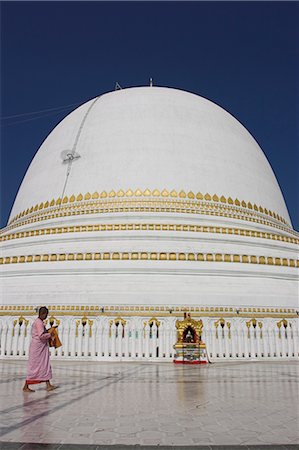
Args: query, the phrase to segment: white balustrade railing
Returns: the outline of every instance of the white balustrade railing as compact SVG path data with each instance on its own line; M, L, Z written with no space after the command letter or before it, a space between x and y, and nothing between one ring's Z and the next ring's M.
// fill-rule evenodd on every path
M114 318L100 317L89 320L85 318L64 317L59 320L58 332L63 345L59 349L50 349L52 357L59 359L70 359L74 358L104 360L160 360L172 361L174 354L173 346L176 340L175 318L168 319L160 318L149 322L147 318ZM208 356L210 361L232 360L298 359L298 321L292 318L279 326L277 319L266 319L262 322L248 321L244 319L223 321L216 326L217 318L204 318L202 339L206 344ZM24 317L9 317L1 316L0 321L0 358L28 358L33 319Z

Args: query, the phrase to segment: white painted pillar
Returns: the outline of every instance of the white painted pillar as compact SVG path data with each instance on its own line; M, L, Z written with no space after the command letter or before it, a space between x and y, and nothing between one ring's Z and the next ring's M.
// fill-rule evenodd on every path
M150 340L149 334L150 332L150 328L148 323L147 322L144 330L145 338L145 358L149 358L149 348L150 344L149 340Z
M249 358L249 348L250 338L248 338L248 329L245 322L242 323L243 327L243 335L244 341L243 339L244 348L244 352L245 358Z
M130 333L130 329L131 327L129 323L127 321L124 327L124 343L123 350L124 356L125 358L129 358L129 342L130 336L129 338Z
M152 326L152 337L151 342L152 340L152 346L151 350L152 358L155 359L157 358L157 331L158 329L156 323L154 322Z
M248 336L248 329L246 326L246 332L247 340L246 338L248 350L248 357L251 358L252 352L251 353L252 345L253 329L252 325L251 327L250 325L249 332L249 339Z
M226 332L226 328L224 325L223 329L220 325L219 330L219 335L220 351L220 357L223 358L221 359L226 358L226 339L227 337Z
M12 335L13 333L12 340L12 354L13 356L17 356L18 354L19 334L20 332L20 327L17 319L17 322L15 326L13 328Z
M111 335L110 339L111 345L111 358L115 358L116 356L116 326L114 322L114 320L111 326Z
M2 334L3 326L4 322L1 318L0 316L0 350L1 350Z
M56 352L57 356L61 357L62 356L63 338L63 330L65 325L65 321L63 320L62 320L59 325L57 329L57 332L60 339L62 343L62 346L57 349L56 348Z
M285 328L282 324L281 329L281 353L283 358L286 358L287 348L287 328Z
M8 331L8 325L6 320L4 319L3 318L2 325L1 343L1 356L5 356L6 352L7 335Z
M32 328L32 321L30 318L29 320L26 331L25 341L24 348L25 356L28 356L29 354L29 349L31 340Z
M171 353L170 344L170 327L168 322L166 322L165 331L165 356L166 358L170 358L170 351Z
M85 328L84 332L84 336L82 336L82 356L84 353L84 357L88 357L89 355L89 346L91 338L90 336L91 328L90 323L89 325L88 319L84 328Z
M63 321L62 340L62 353L64 357L68 357L70 352L70 343L69 339L70 329L70 320L68 317Z
M263 347L264 357L266 358L270 357L271 353L269 339L268 328L268 324L266 320L264 320L263 325L262 332L263 330Z
M268 348L267 328L265 320L263 320L262 332L261 343L261 353L263 354L263 358L267 358L268 356L269 349ZM260 330L259 331L260 333Z
M294 351L293 344L292 333L293 335L292 325L290 321L289 321L287 329L287 341L288 357L291 358L293 357Z
M156 338L157 351L156 355L158 355L155 357L160 358L161 356L161 346L160 339L161 335L160 333L161 321L159 327L157 327Z
M269 330L268 328L269 334L269 342L271 350L271 357L275 357L276 355L276 346L275 335L275 331L273 323L270 322L269 325Z
M203 332L202 336L202 340L205 344L206 345L206 349L208 357L210 357L210 329L208 323L209 322L204 323Z
M229 346L231 339L229 339L228 334L229 331L227 327L227 324L225 324L224 331L224 344L225 354L225 358L228 359L230 358L230 346Z
M118 330L117 340L116 352L118 356L118 358L122 358L122 351L123 333L123 326L121 322L119 322L118 327L117 326Z
M152 358L153 352L153 330L152 332L153 328L153 324L151 328L149 325L149 357Z
M165 325L164 321L161 321L159 329L159 356L160 358L164 358L165 356Z
M216 348L216 358L222 358L222 327L219 325L217 329L215 328L215 334L216 340L215 338ZM217 338L217 334L218 332L218 336Z
M174 317L171 321L171 334L170 351L170 355L173 359L175 351L173 347L175 344L177 340L177 331L175 325L176 320Z
M237 331L237 344L238 358L242 359L243 357L244 350L243 339L243 330L242 323L239 318L236 323Z
M251 323L250 330L250 349L251 359L255 359L256 357L256 343L257 329L253 327L253 326Z
M6 354L7 356L11 356L12 349L13 329L13 322L11 319L8 323L7 339L6 346Z
M81 357L83 352L82 350L83 346L82 347L83 333L83 326L81 321L81 319L77 329L78 333L77 342L77 356L80 357ZM86 333L86 330L87 324L86 324L84 332Z
M225 355L225 329L220 326L219 325L218 331L219 335L218 342L219 354L219 358L223 359Z
M215 328L214 323L211 323L211 327L212 343L211 350L212 354L212 358L216 358L217 356L217 352L216 347L217 349L216 327Z
M95 331L95 353L97 354L98 358L101 358L102 357L102 353L104 348L103 343L103 325L101 317L96 323L95 321L96 326Z
M143 341L144 339L143 332L144 334L142 321L141 320L138 324L138 330L137 328L138 334L138 347L137 345L138 353L138 358L143 358Z
M20 332L19 343L18 348L19 346L18 353L19 351L19 356L24 356L25 338L26 326L25 321L23 321Z
M264 357L267 358L271 355L269 340L268 327L268 323L266 319L263 322L263 329L262 327L263 335L263 347Z
M225 329L223 328L219 325L218 331L219 335L218 341L219 351L219 356L222 360L224 358L225 352Z
M205 344L206 346L206 350L209 358L210 356L211 347L210 338L210 329L208 321L203 320L203 329L202 340Z
M256 332L256 347L257 357L260 358L262 357L262 343L261 334L261 330L258 324L257 323Z
M96 355L96 346L97 322L94 318L92 325L90 326L91 334L90 338L89 339L89 350L90 356L94 358Z
M103 343L104 353L104 357L107 358L109 357L110 343L110 329L109 322L107 321L105 321L103 325Z
M147 322L148 328L146 333L145 333L147 345L147 351L148 355L147 358L149 358L151 357L152 349L152 343L151 332L151 328ZM146 326L145 330L146 332L146 328L147 328Z
M230 328L231 334L231 353L233 360L234 358L235 360L237 351L236 352L237 344L237 336L236 323L233 319L231 322L231 330Z
M299 355L298 352L298 329L299 321L297 320L295 324L294 322L292 329L293 327L293 340L294 352L294 356L296 359L296 361Z
M204 323L203 325L201 338L202 340L206 345L207 348L208 337L207 334L207 329Z
M76 326L75 319L71 320L70 318L71 321L70 328L69 340L70 344L70 355L71 357L75 357L76 351L76 339L77 341L76 332Z
M281 338L279 338L279 330L276 323L275 323L272 325L276 328L273 329L274 341L276 358L280 358L281 348Z
M212 354L211 358L216 359L217 357L217 344L218 346L216 335L216 328L214 324L214 320L212 320L210 324L211 329L210 327L211 344L211 348L210 350Z
M131 336L129 339L129 351L131 354L131 358L135 359L136 357L136 344L137 340L136 337L136 326L134 318L133 318L131 323L130 326L130 332Z

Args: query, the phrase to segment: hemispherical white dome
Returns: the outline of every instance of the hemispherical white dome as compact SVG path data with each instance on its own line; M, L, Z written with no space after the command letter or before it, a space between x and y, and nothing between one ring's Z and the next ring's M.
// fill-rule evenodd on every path
M134 190L168 190L200 192L242 200L267 208L290 222L286 206L274 174L262 150L247 130L230 114L205 98L175 89L155 87L141 87L120 90L102 95L82 105L62 120L46 139L33 159L20 188L11 213L11 218L30 207L59 197L105 191ZM66 181L68 166L62 159L69 150L81 156L70 164L71 170Z

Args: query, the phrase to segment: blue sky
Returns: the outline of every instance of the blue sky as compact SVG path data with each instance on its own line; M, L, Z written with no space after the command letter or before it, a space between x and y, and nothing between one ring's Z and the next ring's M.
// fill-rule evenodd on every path
M146 85L152 76L156 85L180 88L208 98L226 109L245 125L261 146L275 173L284 195L294 227L299 231L298 193L298 101L298 48L299 36L298 27L299 5L294 2L2 2L1 63L1 115L5 117L35 111L82 103L102 93L113 90L116 80L124 87ZM2 121L1 137L1 226L5 225L20 183L30 162L44 139L58 122L75 106L58 111L49 111L41 118L32 120L34 116L13 117Z

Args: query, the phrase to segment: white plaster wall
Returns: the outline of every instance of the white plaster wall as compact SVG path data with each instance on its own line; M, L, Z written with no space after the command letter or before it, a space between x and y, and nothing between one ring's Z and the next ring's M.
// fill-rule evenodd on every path
M74 264L70 263L65 266L52 263L42 263L26 264L26 270L18 271L17 264L2 281L2 290L1 303L6 304L39 305L44 304L115 305L119 304L134 305L181 305L214 306L298 308L298 279L292 268L266 267L261 268L250 265L237 264L235 270L229 270L232 264L210 263L200 263L200 271L197 264L192 262L167 264L158 260L155 267L150 269L146 261L139 264L130 264L130 269L122 266L121 262L109 261L102 270L92 260Z
M5 256L42 254L46 253L113 252L163 252L223 253L244 255L273 256L284 258L298 258L298 246L289 243L267 239L228 235L223 234L193 233L164 232L160 233L144 232L119 232L104 232L72 233L41 236L7 241L2 244L2 251Z

